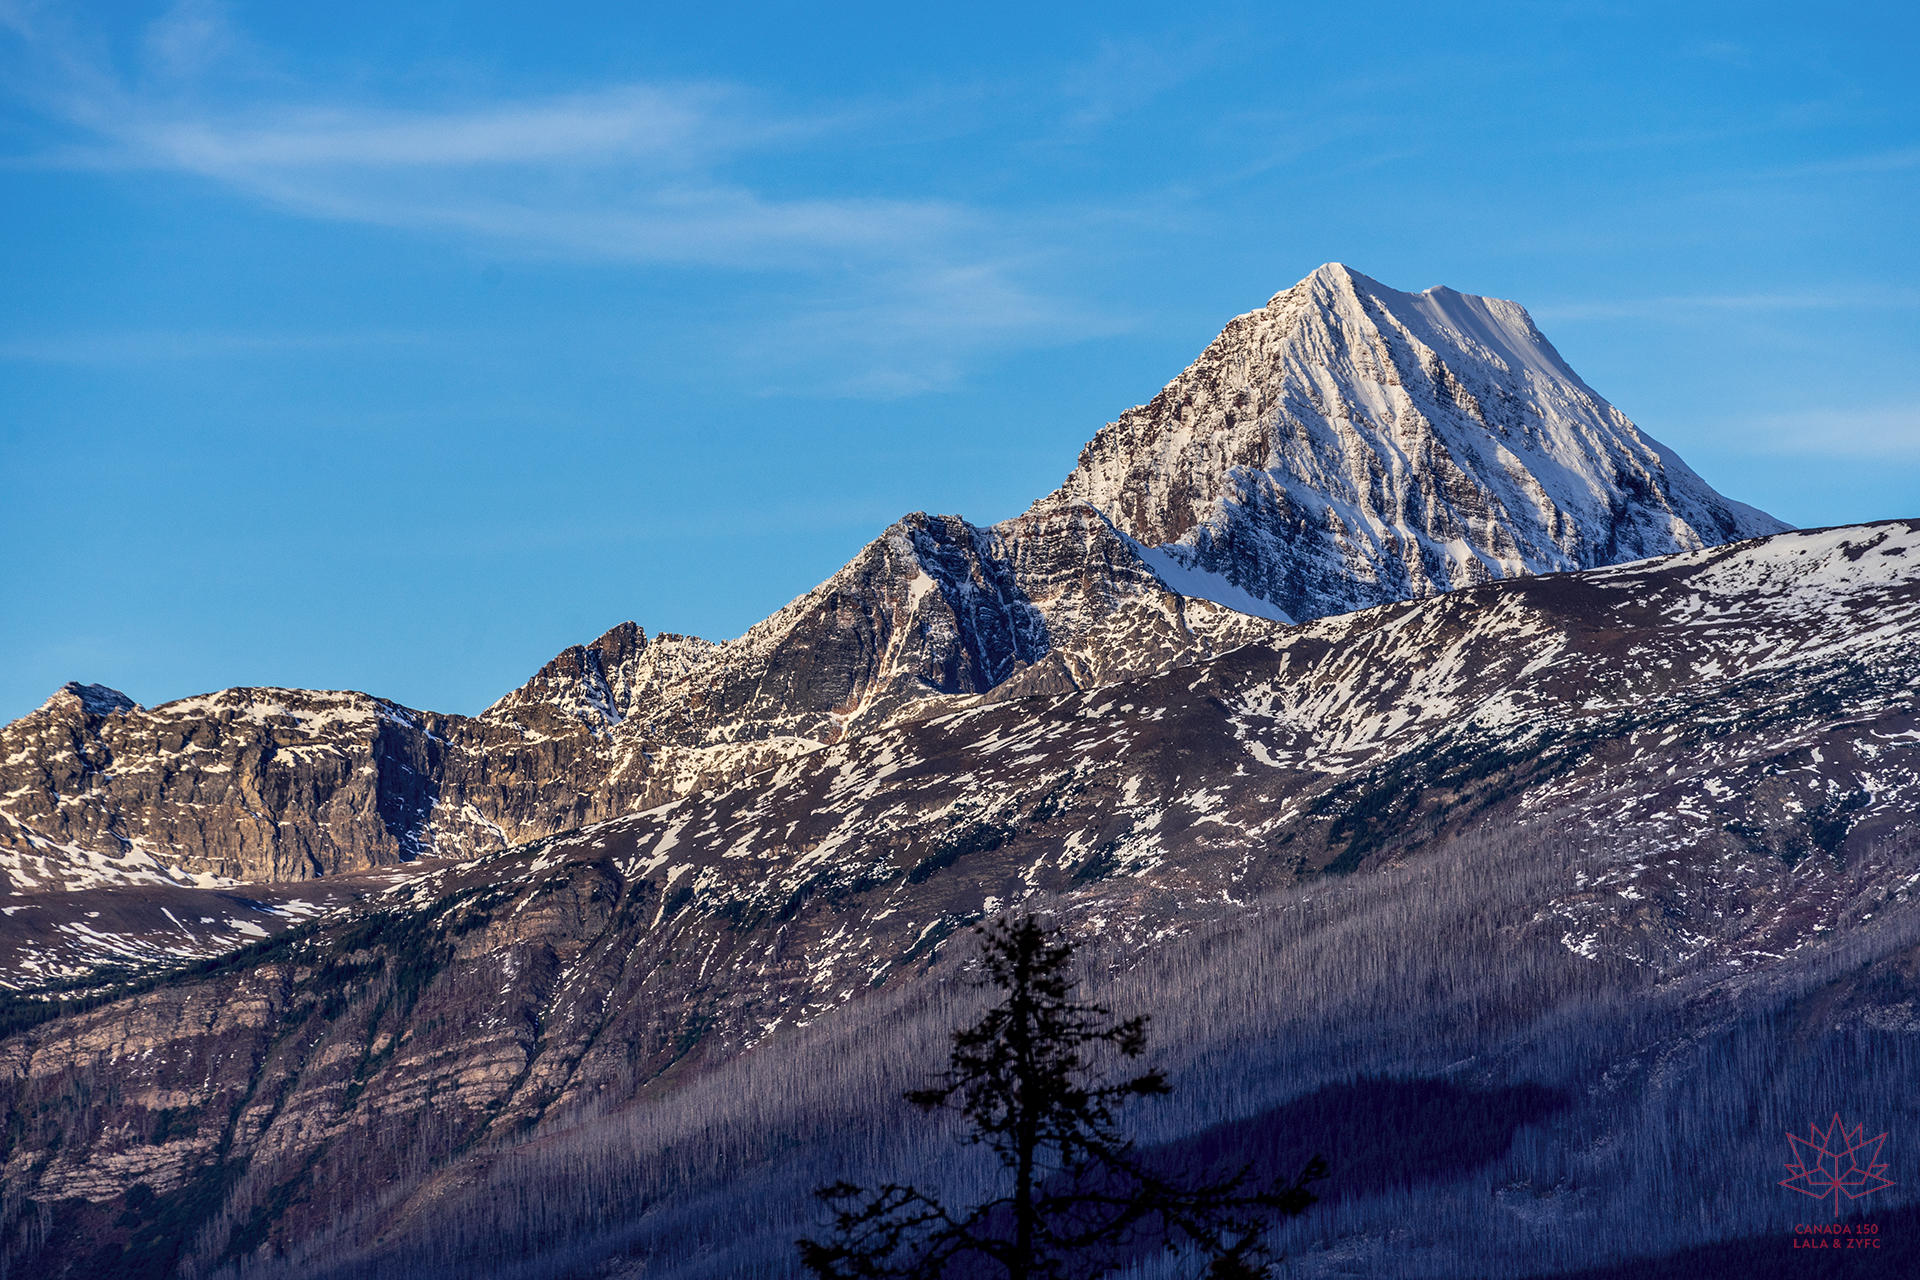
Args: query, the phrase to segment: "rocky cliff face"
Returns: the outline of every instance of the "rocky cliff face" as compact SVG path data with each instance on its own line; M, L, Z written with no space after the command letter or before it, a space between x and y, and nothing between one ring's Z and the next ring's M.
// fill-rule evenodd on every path
M12 839L4 870L15 890L58 881L77 887L135 878L187 884L210 878L296 879L396 861L409 852L431 767L422 748L432 730L406 709L357 693L236 689L147 710L110 691L69 685L35 712L0 731L0 778Z
M673 635L649 638L631 622L563 653L478 718L423 713L359 693L240 688L147 710L111 690L71 686L0 735L0 867L17 890L135 882L180 884L298 879L395 864L424 852L489 851L653 806L899 720L923 716L967 698L1058 692L1166 669L1273 633L1276 624L1170 590L1133 545L1092 509L1068 505L985 530L955 517L907 516L836 575L735 641L719 644Z
M1572 570L1678 552L1787 528L1778 520L1722 496L1584 383L1515 303L1438 289L1402 294L1340 264L1329 264L1228 326L1197 360L1148 404L1131 410L1097 434L1060 490L1039 505L1081 501L1102 510L1126 534L1194 568L1209 571L1301 620L1524 574Z
M1270 622L1171 590L1134 544L1091 507L1062 504L987 529L954 516L912 515L895 524L831 579L733 641L718 645L667 635L649 645L631 623L564 655L481 717L532 731L580 723L623 743L696 748L776 737L826 744L923 709L926 700L983 694L1003 688L1060 690L1163 669L1274 632Z

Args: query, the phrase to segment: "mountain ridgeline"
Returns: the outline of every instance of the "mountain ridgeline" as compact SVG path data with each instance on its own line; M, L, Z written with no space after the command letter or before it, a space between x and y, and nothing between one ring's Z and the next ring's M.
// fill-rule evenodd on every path
M1194 364L1157 396L1097 433L1064 485L1025 514L991 527L916 513L894 524L833 577L731 642L646 634L631 622L564 653L477 718L421 712L360 693L238 688L145 710L114 691L74 685L0 732L0 870L17 890L141 879L177 883L298 879L395 864L423 853L479 853L651 807L885 726L985 700L1052 694L1153 674L1277 634L1290 623L1520 575L1589 568L1782 531L1786 525L1720 495L1579 380L1516 304L1438 289L1404 295L1334 263L1230 324Z

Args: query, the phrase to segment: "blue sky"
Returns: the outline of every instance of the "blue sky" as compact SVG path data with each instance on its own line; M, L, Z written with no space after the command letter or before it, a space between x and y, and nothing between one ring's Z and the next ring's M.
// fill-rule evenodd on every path
M1144 5L496 4L55 4L0 0L0 549L0 719L24 714L69 678L110 684L149 704L237 683L359 688L432 709L475 712L557 652L629 617L654 630L730 637L830 574L891 521L912 509L1003 519L1057 485L1092 432L1174 376L1228 320L1333 259L1407 290L1438 284L1520 300L1586 380L1725 492L1802 526L1920 514L1920 102L1912 5Z

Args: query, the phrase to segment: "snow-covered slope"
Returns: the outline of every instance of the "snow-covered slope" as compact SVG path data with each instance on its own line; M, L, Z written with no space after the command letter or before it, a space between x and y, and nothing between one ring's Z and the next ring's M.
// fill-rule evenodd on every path
M1725 498L1583 382L1515 303L1438 288L1403 294L1339 264L1327 264L1255 312L1235 318L1195 363L1150 401L1098 432L1061 488L1035 508L1076 501L1097 507L1131 538L1303 620L1523 574L1582 569L1691 550L1789 527L1762 512Z

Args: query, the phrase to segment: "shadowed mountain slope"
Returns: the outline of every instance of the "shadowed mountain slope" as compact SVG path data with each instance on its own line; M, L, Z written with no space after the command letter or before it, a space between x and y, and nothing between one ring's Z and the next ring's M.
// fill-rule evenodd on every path
M564 1170L614 1168L640 1204L691 1212L690 1187L731 1195L788 1149L772 1121L839 1077L817 1066L705 1115L701 1173L674 1173L688 1138L547 1162L542 1141L589 1142L615 1111L647 1133L679 1112L641 1109L859 1014L867 1001L932 1001L957 931L1014 903L1046 905L1125 974L1187 936L1253 919L1323 920L1317 943L1288 942L1262 965L1319 964L1422 1011L1375 1024L1295 981L1228 964L1211 982L1246 1007L1191 1034L1192 1073L1242 1081L1190 1116L1196 1131L1364 1072L1538 1069L1541 1084L1587 1100L1645 1056L1685 1051L1793 966L1833 956L1805 1035L1902 1036L1916 1026L1898 947L1920 946L1913 816L1920 794L1920 521L1794 533L1588 573L1515 580L1326 619L1191 665L1095 688L966 706L839 741L738 783L490 855L422 860L353 883L354 901L253 948L71 1011L20 1002L0 1062L15 1130L5 1161L15 1258L32 1238L26 1205L62 1205L31 1257L130 1247L162 1221L198 1273L245 1255L287 1270L391 1255L396 1276L449 1245L438 1224L457 1222L474 1248L496 1238L478 1206L544 1203L555 1185L578 1186L581 1206L612 1203ZM534 1259L628 1227L544 1210L501 1227ZM1383 930L1312 913L1350 893L1407 916ZM1275 1028L1257 1073L1236 1058L1234 1020ZM1583 1134L1639 1121L1583 1101ZM9 923L82 895L16 896ZM48 972L47 929L10 947ZM1491 1146L1462 1169L1516 1177ZM1423 949L1436 936L1461 950L1431 973ZM931 1014L913 1044L937 1046L951 1019ZM1513 846L1479 844L1498 831L1532 832ZM1860 1080L1910 1061L1891 1049Z

